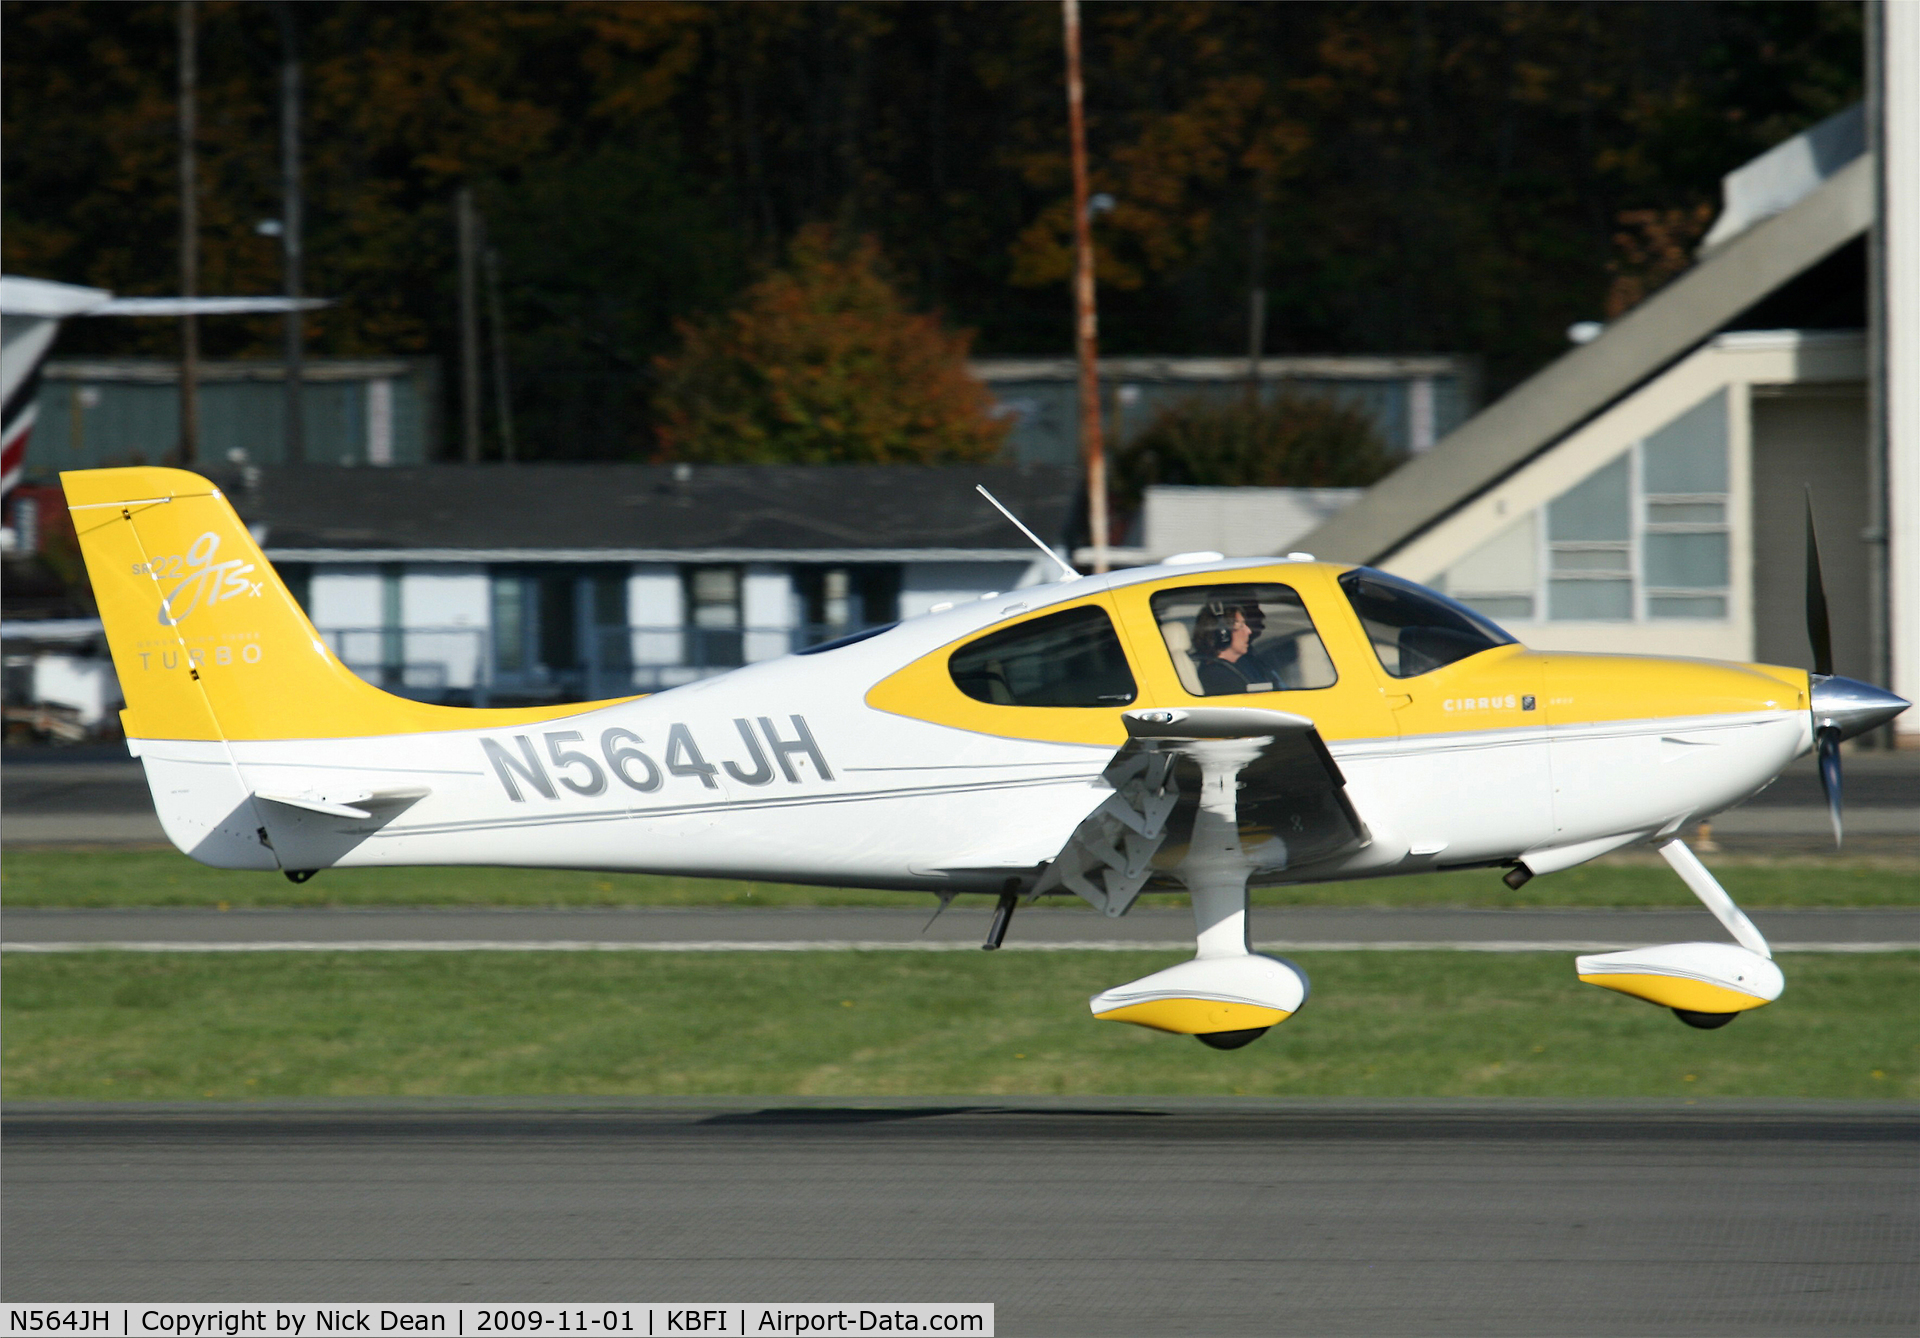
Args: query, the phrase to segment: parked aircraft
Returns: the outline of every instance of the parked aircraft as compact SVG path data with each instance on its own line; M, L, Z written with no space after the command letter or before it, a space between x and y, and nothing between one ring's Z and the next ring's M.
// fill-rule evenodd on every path
M1754 794L1800 754L1819 749L1839 834L1839 742L1894 718L1908 702L1831 673L1822 606L1812 610L1817 669L1528 650L1478 612L1382 571L1291 557L1227 561L1209 553L987 597L642 698L517 709L461 709L392 697L357 678L322 642L218 488L187 471L131 468L65 473L64 484L127 703L125 730L173 844L204 864L307 878L327 868L376 865L549 866L807 882L999 898L988 947L998 947L1015 907L1044 895L1077 895L1108 916L1124 915L1144 890L1186 890L1195 916L1195 958L1093 996L1092 1014L1236 1048L1301 1009L1309 987L1297 966L1251 950L1248 887L1478 868L1503 869L1511 886L1637 843L1652 843L1734 939L1580 956L1578 978L1667 1007L1693 1026L1714 1027L1778 997L1785 983L1763 937L1678 836L1685 826Z
M15 276L0 277L0 418L0 494L10 492L23 475L25 456L37 413L40 373L64 319L82 316L179 317L189 315L258 314L317 309L329 305L328 300L275 297L117 297L105 290Z

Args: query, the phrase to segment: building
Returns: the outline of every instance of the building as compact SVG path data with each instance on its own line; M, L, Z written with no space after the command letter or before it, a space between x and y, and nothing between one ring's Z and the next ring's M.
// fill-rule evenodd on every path
M1250 557L1289 551L1298 540L1365 494L1365 489L1354 487L1299 488L1236 486L1148 485L1135 523L1136 537L1132 546L1110 547L1105 556L1112 567L1144 566L1187 553L1216 552L1225 557ZM1075 550L1074 561L1084 567L1096 558L1090 548Z
M1890 456L1873 444L1868 307L1868 233L1875 216L1875 166L1857 107L1772 150L1724 179L1724 209L1692 267L1633 310L1505 395L1297 542L1323 558L1367 563L1445 590L1492 615L1533 648L1680 655L1810 665L1805 608L1806 519L1809 498L1816 517L1838 672L1920 696L1890 660L1903 615L1887 584L1915 564L1911 548L1889 556L1888 508L1920 481L1889 482ZM1901 719L1902 730L1920 731L1919 711Z
M173 461L179 441L179 363L166 358L51 359L43 364L28 474L51 481L61 470ZM418 465L434 460L439 452L437 363L431 358L315 359L303 362L302 411L307 463L333 465ZM285 364L260 360L214 360L199 364L200 461L215 466L235 462L285 464Z
M1474 359L1450 356L1314 356L1262 358L1257 373L1260 394L1269 398L1285 393L1330 399L1356 407L1373 420L1390 454L1421 454L1471 415L1478 398L1478 367ZM975 375L988 385L1003 412L1013 420L1007 449L1012 463L1070 466L1080 460L1078 369L1073 359L980 359L969 364ZM1108 442L1120 448L1147 427L1159 411L1174 403L1195 398L1227 405L1246 395L1250 368L1246 358L1142 358L1106 358L1098 362Z
M514 699L590 699L657 690L965 600L1051 579L1053 566L973 489L982 483L1063 553L1079 495L1076 471L1002 466L971 468L635 465L581 464L382 469L290 468L250 470L228 488L236 508L336 653L367 680L408 696L477 704Z

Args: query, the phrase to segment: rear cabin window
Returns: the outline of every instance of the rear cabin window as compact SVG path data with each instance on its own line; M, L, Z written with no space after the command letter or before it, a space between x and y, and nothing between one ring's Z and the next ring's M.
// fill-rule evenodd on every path
M1471 609L1429 589L1379 571L1359 567L1342 575L1339 579L1384 669L1395 678L1412 678L1490 649L1516 641L1490 620Z
M1194 697L1328 688L1336 683L1337 673L1298 594L1291 588L1280 584L1240 584L1166 589L1151 597L1151 608L1183 688Z
M956 650L949 660L953 682L970 698L998 705L1050 707L1116 707L1135 701L1136 685L1110 617L1097 607L1085 606L1038 618L989 635Z

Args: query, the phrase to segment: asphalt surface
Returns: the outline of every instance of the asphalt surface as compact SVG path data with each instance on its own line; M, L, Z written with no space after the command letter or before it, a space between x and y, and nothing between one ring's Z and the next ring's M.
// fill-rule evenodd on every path
M1244 1102L1210 1105L1083 1100L1001 1107L931 1101L845 1108L699 1101L673 1105L341 1105L282 1108L8 1106L4 1129L5 1301L700 1301L993 1301L1001 1334L1735 1335L1912 1334L1920 1324L1920 1107L1894 1104L1624 1104Z
M165 844L139 763L109 749L8 750L0 769L0 809L5 815L4 841L9 844ZM1920 751L1865 751L1848 754L1845 763L1847 849L1856 854L1920 855ZM1800 759L1767 790L1713 820L1713 837L1731 853L1788 853L1831 850L1830 828L1816 772L1811 757Z
M225 946L390 948L415 946L574 949L654 948L688 950L788 947L974 949L983 941L991 915L983 905L956 907L929 923L929 908L820 908L362 909L157 910L23 909L0 913L0 940L10 950L109 944L152 948ZM1400 909L1290 907L1253 910L1254 937L1262 947L1307 950L1452 946L1490 950L1537 948L1588 950L1681 941L1731 941L1706 910ZM1083 911L1042 907L1017 911L1007 939L1008 949L1115 947L1192 949L1193 923L1187 909L1140 908L1117 920ZM1920 949L1920 908L1767 910L1751 916L1777 949L1863 950L1888 944Z

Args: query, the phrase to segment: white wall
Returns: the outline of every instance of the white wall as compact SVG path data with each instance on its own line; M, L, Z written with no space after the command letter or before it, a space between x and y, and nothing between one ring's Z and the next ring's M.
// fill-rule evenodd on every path
M379 665L382 660L382 643L379 631L383 617L382 575L377 567L363 565L317 566L312 573L309 589L309 612L312 622L342 661L354 666ZM337 629L363 629L342 633Z
M678 567L670 564L642 564L633 567L627 583L627 614L630 625L638 628L679 629L686 618L684 585ZM678 629L633 632L631 656L635 666L680 664L684 658L684 638Z
M741 598L743 626L753 629L788 629L795 625L795 596L790 572L785 566L749 565L744 574ZM751 631L744 637L744 659L750 663L779 657L791 651L791 635L783 631Z
M476 565L439 565L404 572L401 581L401 622L407 631L404 658L408 665L445 664L445 683L415 685L472 688L488 650L490 636L491 588L486 568Z
M82 725L92 728L100 724L110 709L123 700L111 661L104 657L86 657L55 653L39 655L33 660L33 702L67 706L77 711Z
M1186 552L1217 551L1229 557L1251 557L1285 552L1299 539L1364 494L1363 488L1194 487L1154 485L1145 490L1142 546L1155 558Z
M1039 582L1029 578L1034 564L1019 562L940 562L903 564L899 616L907 619L928 612L935 604L959 603L978 598L988 592L1002 592Z
M370 566L316 566L311 576L309 590L310 617L317 627L378 627L382 619L382 582L379 570Z

